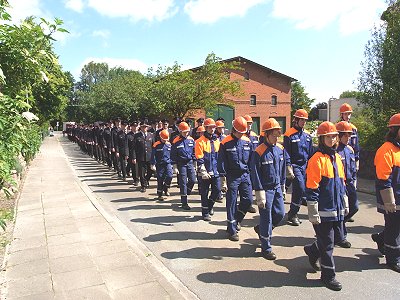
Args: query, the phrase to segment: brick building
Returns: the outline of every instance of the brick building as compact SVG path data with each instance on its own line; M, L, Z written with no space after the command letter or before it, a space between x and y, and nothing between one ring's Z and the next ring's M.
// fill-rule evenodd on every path
M223 62L229 62L236 61L240 62L242 70L234 71L230 71L230 80L241 80L243 95L235 98L231 96L226 96L234 103L233 107L223 104L219 104L215 110L206 112L199 112L193 119L200 117L211 117L215 118L222 117L226 120L226 127L230 129L232 120L238 116L248 114L254 119L253 130L258 134L261 125L270 117L274 117L281 125L284 131L290 126L291 98L291 84L295 79L247 59L239 56L225 60Z

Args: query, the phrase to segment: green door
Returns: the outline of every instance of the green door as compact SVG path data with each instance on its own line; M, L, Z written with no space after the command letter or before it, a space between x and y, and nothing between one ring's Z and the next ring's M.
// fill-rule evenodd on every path
M285 133L286 131L286 117L274 117L278 123L279 123L282 128L282 133Z
M252 117L253 121L252 127L252 131L254 131L258 136L260 133L260 117Z
M218 104L214 109L206 112L206 117L209 117L214 119L215 120L219 118L224 118L225 122L225 127L230 130L232 126L232 122L234 118L234 108L231 107L226 105L220 104Z

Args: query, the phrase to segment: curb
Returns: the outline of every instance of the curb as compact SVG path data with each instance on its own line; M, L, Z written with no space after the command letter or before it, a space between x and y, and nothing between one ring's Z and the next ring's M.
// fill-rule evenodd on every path
M146 245L141 242L122 222L117 216L109 214L102 206L98 200L102 198L97 197L87 184L79 180L79 178L75 170L70 163L64 150L61 145L60 145L64 152L66 161L76 178L75 181L85 194L93 205L112 227L119 236L123 239L134 249L138 249L146 266L149 269L153 269L160 274L161 274L166 281L175 288L177 293L185 299L200 299L191 291L149 250ZM169 293L174 292L167 289L165 290ZM60 142L60 140L57 136L57 141Z

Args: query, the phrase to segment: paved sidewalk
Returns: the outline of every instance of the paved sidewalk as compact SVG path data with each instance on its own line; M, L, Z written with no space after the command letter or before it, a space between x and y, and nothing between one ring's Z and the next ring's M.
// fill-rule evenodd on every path
M89 188L77 178L56 138L46 138L40 152L29 168L18 204L13 240L6 255L4 280L6 285L4 299L97 299L196 299L195 295L188 290L145 246L138 241L134 235L121 224L117 218L109 215L96 204L96 198Z

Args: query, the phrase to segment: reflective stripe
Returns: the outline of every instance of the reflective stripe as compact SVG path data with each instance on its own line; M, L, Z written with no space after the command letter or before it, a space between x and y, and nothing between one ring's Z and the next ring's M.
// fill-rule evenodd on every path
M226 151L231 152L235 152L238 150L235 148L230 148L228 149L227 147Z
M236 220L231 221L229 220L226 221L232 224L237 222L236 221Z
M207 207L202 207L202 209L209 209L208 205Z
M400 245L396 246L392 246L387 244L384 244L384 246L392 249L400 249Z
M291 205L293 205L297 207L301 207L301 204L296 204L298 203L291 202Z
M244 215L247 215L245 214L247 213L240 210L237 211Z
M184 148L184 145L180 145L175 148Z
M335 267L334 266L330 267L332 266L328 266L321 264L320 263L321 267L329 269L335 270Z
M378 203L377 206L379 208L383 210L385 210L384 205ZM396 205L396 210L400 210L400 205Z
M183 196L187 196L187 194L180 194L181 198Z
M290 141L294 143L300 142L300 139L295 139L293 140Z
M335 211L319 211L319 215L322 217L337 217L337 212Z
M262 165L271 164L273 163L272 159L271 161L264 161L263 160Z
M269 237L265 237L261 235L260 234L260 238L265 240L268 241L272 238Z

